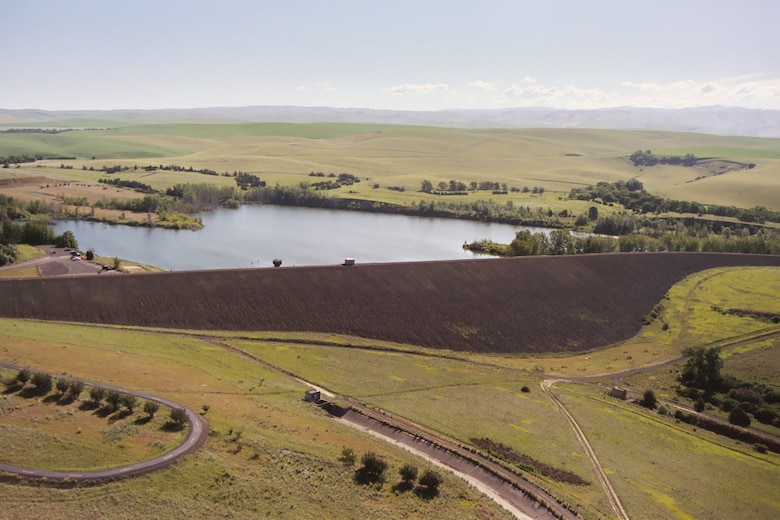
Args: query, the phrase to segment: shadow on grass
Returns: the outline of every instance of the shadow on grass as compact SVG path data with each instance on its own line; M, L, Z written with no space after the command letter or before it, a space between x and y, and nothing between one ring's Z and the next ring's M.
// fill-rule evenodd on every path
M3 391L2 393L7 395L8 394L12 394L17 392L21 390L22 389L22 385L17 382L14 384L10 384L6 383L6 387Z
M94 411L94 415L99 416L97 417L105 418L116 412L116 408L109 406L103 406L98 408Z
M144 416L137 418L133 423L140 426L149 423L152 419L152 417L147 415L148 416Z
M57 402L58 405L62 405L64 406L69 405L75 402L77 398L69 394L68 394L60 396Z
M402 481L392 487L392 491L397 494L405 493L410 491L414 489L414 484L410 482Z
M123 419L131 415L132 415L133 412L129 410L125 409L121 410L115 410L115 413L109 417L109 423L112 423Z
M183 430L185 425L184 423L175 422L169 420L164 423L160 428L161 430L169 432L177 432Z
M415 494L420 498L426 500L431 500L437 497L439 493L438 488L434 487L421 486L417 486L414 490Z
M49 395L42 400L43 403L49 404L53 403L57 404L59 401L59 396L55 394L51 394L53 395Z
M98 409L100 405L98 402L92 401L85 401L79 405L78 409L81 411L87 411L94 410Z
M38 397L41 395L37 388L28 386L22 389L19 393L20 396L27 399Z

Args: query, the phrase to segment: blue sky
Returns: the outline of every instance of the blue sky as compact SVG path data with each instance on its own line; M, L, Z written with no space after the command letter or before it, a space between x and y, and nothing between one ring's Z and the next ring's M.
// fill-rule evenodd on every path
M190 0L0 0L0 57L5 71L0 79L0 108L83 109L138 109L262 105L295 105L417 110L520 107L591 108L620 106L675 107L717 105L780 109L780 44L775 36L780 18L780 2L773 0L450 0L374 1L342 0L212 1Z

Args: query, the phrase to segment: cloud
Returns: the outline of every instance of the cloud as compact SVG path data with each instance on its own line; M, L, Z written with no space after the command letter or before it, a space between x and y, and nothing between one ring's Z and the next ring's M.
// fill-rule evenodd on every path
M307 90L307 87L304 85L300 85L294 88L296 89L294 90L303 92Z
M469 86L473 87L487 91L495 91L495 85L494 83L479 80L475 81L469 82Z
M449 94L453 93L448 84L442 83L408 84L405 84L383 88L383 90L397 96L424 94L428 94L436 92L444 92Z
M617 97L615 94L598 89L584 89L571 85L559 87L538 84L534 78L526 77L518 84L513 85L503 91L504 98L513 103L520 102L524 105L531 105L567 108L591 108L607 106L614 103Z
M714 80L700 81L690 79L682 81L663 83L625 81L621 85L631 91L641 94L634 99L647 106L664 106L673 107L711 105L716 104L731 106L753 106L757 107L780 106L780 78L766 78L762 76L741 76Z

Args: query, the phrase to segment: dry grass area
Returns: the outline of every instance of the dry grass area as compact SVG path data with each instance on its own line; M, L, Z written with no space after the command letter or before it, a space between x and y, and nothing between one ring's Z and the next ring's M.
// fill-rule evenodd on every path
M431 467L408 453L330 419L321 410L302 401L305 385L260 367L196 337L84 326L3 320L0 336L0 357L5 361L168 397L198 411L208 405L206 416L212 430L204 449L159 472L98 487L65 489L0 484L4 515L11 518L31 515L47 518L165 518L184 514L192 519L229 518L428 518L442 516L449 518L508 519L510 515L466 483L444 471L440 496L426 501L411 493L395 493L392 488L399 481L398 470L406 462L424 469ZM346 467L338 460L343 447L351 447L359 455L372 450L390 463L385 486L360 486L353 481L354 467ZM44 420L39 430L68 439L60 448L77 453L78 435L71 420ZM28 440L17 430L12 441L15 445Z

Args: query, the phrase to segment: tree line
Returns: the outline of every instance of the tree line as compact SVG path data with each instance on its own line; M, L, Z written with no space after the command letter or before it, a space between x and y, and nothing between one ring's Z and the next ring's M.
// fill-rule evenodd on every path
M481 240L463 245L465 249L479 253L501 256L569 255L576 254L626 252L658 252L662 251L689 252L719 252L780 255L780 233L766 228L753 235L745 232L732 234L727 227L719 234L710 232L703 228L689 228L679 223L675 229L648 231L639 231L617 237L591 234L586 235L574 234L564 229L555 229L548 233L542 232L532 233L527 230L518 231L510 244L496 244L489 240Z
M685 154L685 156L657 156L653 154L651 150L641 151L643 150L636 150L629 158L634 166L654 166L658 164L681 165L687 167L691 167L695 165L698 159L691 153Z
M70 231L66 231L59 235L55 235L41 215L48 215L51 210L51 206L39 201L24 202L4 194L0 193L0 266L14 263L18 258L19 254L17 244L42 245L53 244L57 247L79 248L74 234ZM25 220L23 224L16 223L21 220Z
M635 213L650 214L657 214L669 212L678 213L689 213L699 215L710 215L735 218L743 222L751 223L780 222L780 212L771 210L762 206L757 206L753 208L738 208L733 206L707 205L691 201L684 201L669 199L651 194L645 190L642 183L635 178L628 181L617 181L613 183L603 182L583 188L573 188L568 196L572 199L601 202L605 204L619 203L626 209Z
M426 179L422 181L420 191L425 193L445 195L460 194L467 194L468 192L489 191L494 194L506 194L510 192L521 192L526 193L530 192L542 194L545 191L543 187L536 187L530 188L526 186L522 188L512 187L510 188L506 182L501 183L493 181L471 181L467 186L464 182L455 180L449 180L449 182L441 181L435 187L431 181Z

